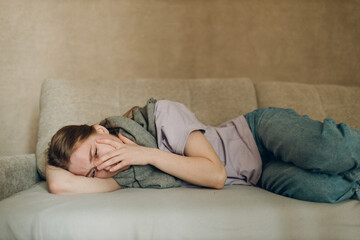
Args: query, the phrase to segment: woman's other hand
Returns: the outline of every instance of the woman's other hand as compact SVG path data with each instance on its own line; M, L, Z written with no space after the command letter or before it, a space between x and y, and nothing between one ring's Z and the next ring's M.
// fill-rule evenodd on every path
M151 148L144 147L137 144L125 137L119 133L118 137L123 143L118 142L114 140L106 138L101 138L96 140L96 144L106 144L112 146L115 150L107 153L101 156L95 161L95 166L96 164L98 170L106 169L112 172L128 167L132 165L145 165L149 164L150 150Z

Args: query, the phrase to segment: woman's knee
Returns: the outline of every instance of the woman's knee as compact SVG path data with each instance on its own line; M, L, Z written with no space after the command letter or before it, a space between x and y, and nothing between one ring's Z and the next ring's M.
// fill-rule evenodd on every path
M344 178L340 176L334 176L318 173L312 173L297 167L289 163L285 163L278 161L270 161L264 169L259 185L263 188L277 194L284 196L301 200L332 203L349 199L354 195L356 190L355 187L354 182L348 181Z
M316 150L313 156L318 159L323 158L325 163L333 166L332 174L338 174L353 170L360 167L360 132L354 129L350 128L347 124L343 123L338 124L333 120L328 118L324 120L324 121L321 133L318 140Z

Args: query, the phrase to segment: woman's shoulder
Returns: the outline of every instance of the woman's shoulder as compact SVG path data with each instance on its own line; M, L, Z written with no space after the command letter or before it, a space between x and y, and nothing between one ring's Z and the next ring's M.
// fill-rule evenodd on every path
M178 111L182 112L186 111L187 112L192 112L182 103L170 100L158 100L155 105L155 111L158 112L180 112Z
M155 118L160 119L164 118L167 121L179 121L181 118L184 122L184 120L191 121L197 120L194 113L186 107L183 103L170 100L159 100L156 102L155 109Z
M175 101L164 99L160 100L157 100L156 105L166 106L173 105L186 106L183 103Z

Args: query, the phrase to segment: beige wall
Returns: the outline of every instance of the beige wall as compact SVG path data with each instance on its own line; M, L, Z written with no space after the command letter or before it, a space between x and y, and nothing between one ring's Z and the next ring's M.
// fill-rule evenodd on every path
M116 0L57 0L15 0L11 1L0 1L0 139L0 155L9 155L35 152L41 82L46 78L92 79L153 78L248 77L255 81L286 81L351 85L360 86L360 1L326 0L317 1L313 0L251 0L228 1L224 0L211 1L181 0L128 0L124 1Z

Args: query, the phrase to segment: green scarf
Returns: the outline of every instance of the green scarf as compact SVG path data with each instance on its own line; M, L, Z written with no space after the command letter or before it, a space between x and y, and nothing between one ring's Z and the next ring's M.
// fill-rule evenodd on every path
M132 111L133 119L122 116L115 116L109 117L101 121L99 124L109 129L110 133L116 135L120 133L127 138L139 145L147 147L156 148L158 147L157 142L157 135L154 117L154 112L156 100L154 98L150 98L144 107L135 107ZM182 181L150 165L140 166L132 165L130 168L119 173L112 177L123 187L154 188L163 188L180 187L182 182Z

